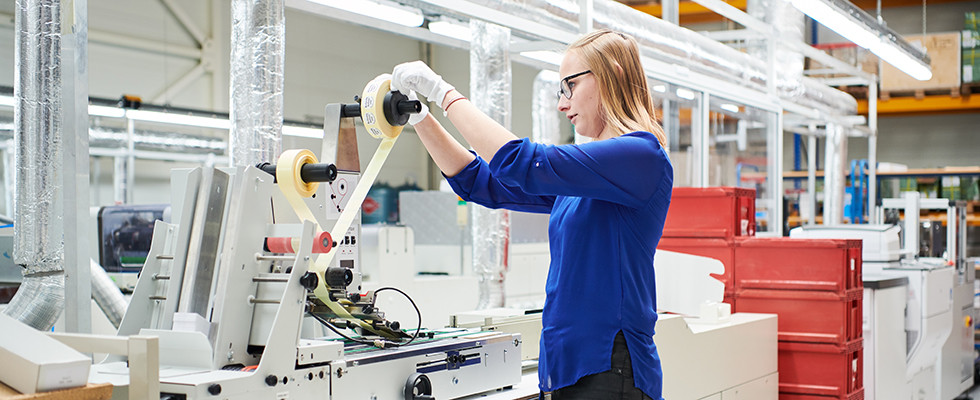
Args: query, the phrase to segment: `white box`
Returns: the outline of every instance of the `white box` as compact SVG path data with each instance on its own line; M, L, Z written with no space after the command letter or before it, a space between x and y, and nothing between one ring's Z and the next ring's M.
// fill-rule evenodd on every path
M88 383L88 378L91 359L57 340L0 312L0 377L0 381L23 394L32 394L40 392L84 386Z

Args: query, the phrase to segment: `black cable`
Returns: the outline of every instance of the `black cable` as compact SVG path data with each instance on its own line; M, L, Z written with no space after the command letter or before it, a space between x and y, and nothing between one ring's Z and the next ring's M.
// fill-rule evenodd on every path
M314 313L309 313L312 317L331 330L338 335L350 341L357 343L373 346L375 346L375 343L370 341L352 338L342 333L333 326L333 324Z
M413 336L406 343L399 343L382 340L383 346L386 347L390 346L395 347L409 344L417 338L420 332L422 320L421 319L421 312L414 300L402 290L392 287L385 287L375 290L375 297L373 302L372 300L372 307L374 307L377 299L377 294L386 290L392 290L401 294L407 299L408 299L416 311L418 319L418 326ZM309 313L312 317L338 335L350 341L366 345L377 346L377 343L370 341L352 338L342 333L334 327L332 323L313 313Z
M411 297L401 290L393 287L383 287L375 290L375 298L372 302L372 306L373 308L377 299L377 294L383 291L388 290L392 290L397 292L403 295L407 299L408 299L417 312L418 321L418 325L414 335L406 342L399 345L406 345L410 343L416 339L420 331L422 322L421 315L420 311L416 304Z

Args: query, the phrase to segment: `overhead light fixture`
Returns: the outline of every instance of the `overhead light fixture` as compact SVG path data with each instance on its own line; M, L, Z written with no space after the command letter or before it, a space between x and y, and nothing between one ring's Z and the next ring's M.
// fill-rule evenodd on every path
M312 0L316 3L381 20L382 20L409 27L418 27L422 25L424 21L424 17L420 10L402 6L391 3L383 3L378 1L364 0Z
M922 50L914 48L902 39L893 31L880 23L876 19L846 0L788 0L797 9L818 22L859 46L867 49L898 69L918 80L924 81L931 79L932 75L929 56Z
M0 106L14 107L14 98L11 96L0 96Z
M686 89L682 88L678 88L677 90L676 88L676 95L681 98L689 100L694 100L695 98L695 94L693 91Z
M736 113L740 112L740 108L737 105L728 103L723 103L725 104L721 104L720 108L727 111L734 113Z
M666 92L666 86L664 85L655 85L654 87L653 85L653 90L657 92L664 93Z
M290 136L311 138L318 139L322 139L324 135L323 129L316 128L295 126L287 125L282 125L282 134Z
M557 66L560 65L563 57L563 55L553 51L535 50L537 51L528 51L520 52L521 57L522 56L540 61Z
M472 35L468 25L464 25L460 22L445 18L441 18L437 20L429 22L428 29L432 32L444 36L470 42Z
M182 125L229 130L231 125L229 120L217 118L191 115L185 114L169 113L153 111L131 109L126 111L126 116L131 119L140 121Z

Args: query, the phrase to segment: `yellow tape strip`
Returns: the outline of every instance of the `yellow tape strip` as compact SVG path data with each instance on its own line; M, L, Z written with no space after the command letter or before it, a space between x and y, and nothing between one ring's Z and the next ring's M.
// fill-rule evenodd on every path
M374 137L383 139L358 182L336 224L330 232L334 239L344 237L366 197L367 193L375 180L403 128L402 126L391 126L384 117L383 106L384 98L390 88L390 75L386 74L377 77L367 84L362 94L361 109L362 120L369 133ZM307 163L316 163L316 158L310 150L284 150L278 161L276 176L280 188L299 217L303 220L310 220L316 223L316 219L302 198L309 197L316 193L317 183L304 183L300 176L301 167ZM343 319L356 323L363 328L377 334L382 334L363 321L354 317L338 302L330 301L329 290L325 284L324 274L336 254L337 248L335 247L325 254L314 255L314 262L310 270L318 275L318 286L313 292L332 311ZM317 224L318 231L323 229ZM343 302L350 302L343 298Z

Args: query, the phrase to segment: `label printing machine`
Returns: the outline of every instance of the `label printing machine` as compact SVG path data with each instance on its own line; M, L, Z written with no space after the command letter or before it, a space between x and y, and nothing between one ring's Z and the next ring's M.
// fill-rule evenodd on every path
M333 163L320 164L311 151L286 150L275 164L254 167L181 169L172 171L173 223L155 222L151 247L126 314L119 327L118 336L143 335L159 337L159 386L161 399L435 399L455 398L511 386L521 381L521 335L462 328L428 330L414 324L391 321L374 304L380 291L405 294L396 288L382 288L362 293L357 241L360 232L359 207L410 113L419 112L420 104L389 88L389 78L384 74L369 83L357 104L326 105L322 155ZM112 382L115 398L125 398L129 382L126 358L112 355L91 369L90 383ZM383 140L364 173L360 173L353 119L360 117L371 135ZM335 333L325 337L323 326Z

